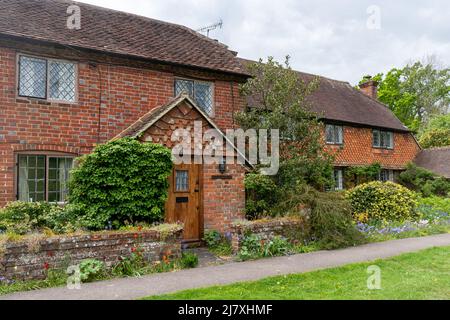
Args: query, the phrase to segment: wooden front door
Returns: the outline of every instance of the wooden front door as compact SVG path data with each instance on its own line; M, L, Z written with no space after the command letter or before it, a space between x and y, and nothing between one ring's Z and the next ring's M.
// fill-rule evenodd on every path
M166 221L169 223L184 222L184 230L183 237L185 242L196 242L201 241L203 229L203 221L201 203L202 199L201 170L201 166L193 164L184 164L180 165L175 165L170 180L170 184L168 198L166 205Z

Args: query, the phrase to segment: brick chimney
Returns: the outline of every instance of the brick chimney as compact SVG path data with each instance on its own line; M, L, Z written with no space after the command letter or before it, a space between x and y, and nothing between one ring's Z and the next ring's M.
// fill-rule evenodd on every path
M364 78L368 80L367 81L359 85L360 88L362 92L363 93L368 96L374 99L378 99L377 89L378 85L378 82L370 79L372 78L368 76Z

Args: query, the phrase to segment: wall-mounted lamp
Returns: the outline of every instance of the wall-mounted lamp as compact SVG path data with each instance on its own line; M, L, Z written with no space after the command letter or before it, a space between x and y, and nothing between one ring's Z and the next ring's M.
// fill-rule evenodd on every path
M222 157L220 160L218 168L220 173L223 174L226 172L226 161L225 157Z

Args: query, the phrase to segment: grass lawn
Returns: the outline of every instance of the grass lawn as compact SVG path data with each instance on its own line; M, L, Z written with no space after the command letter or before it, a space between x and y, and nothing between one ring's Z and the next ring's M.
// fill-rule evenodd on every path
M208 299L212 300L231 299L284 299L289 300L296 299L450 299L450 247L435 248L415 253L406 254L386 260L380 260L368 263L362 263L308 273L273 277L258 281L241 283L225 286L221 286L183 291L178 293L160 296L154 296L145 298L158 300L171 299L179 300L190 299ZM367 282L368 276L367 267L375 264L381 268L381 290L367 290Z

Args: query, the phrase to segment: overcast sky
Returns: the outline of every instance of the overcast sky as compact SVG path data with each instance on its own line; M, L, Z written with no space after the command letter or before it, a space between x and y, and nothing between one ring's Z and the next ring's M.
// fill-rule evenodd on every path
M312 0L182 0L80 0L85 2L180 24L196 29L223 19L223 29L212 31L209 36L228 45L231 49L239 52L239 56L251 59L272 56L282 61L288 53L292 58L291 63L295 69L349 82L355 85L363 75L383 72L393 67L400 67L413 60L419 60L434 54L444 65L450 65L450 0L422 1L390 1L342 0L338 1Z

